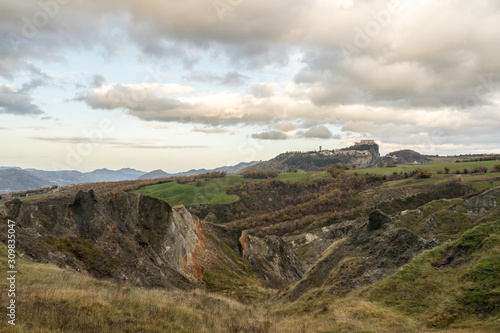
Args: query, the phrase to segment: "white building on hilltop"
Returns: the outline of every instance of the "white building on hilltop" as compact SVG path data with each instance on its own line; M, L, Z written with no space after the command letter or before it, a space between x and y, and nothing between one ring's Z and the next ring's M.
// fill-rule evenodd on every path
M375 145L375 141L373 140L361 140L360 142L356 142L355 145Z

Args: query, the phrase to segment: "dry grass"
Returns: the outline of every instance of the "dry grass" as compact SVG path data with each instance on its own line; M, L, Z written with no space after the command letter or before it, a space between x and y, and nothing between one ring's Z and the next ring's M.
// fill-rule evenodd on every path
M16 302L17 308L17 325L9 332L243 332L242 327L248 332L269 332L274 330L271 324L274 320L271 314L263 309L247 305L243 305L231 299L197 290L188 292L184 291L149 290L125 286L121 287L111 282L97 280L87 276L63 270L53 265L30 263L19 260L18 265ZM5 259L6 255L5 246L1 245L2 268L6 267ZM6 279L2 278L0 287L4 292L7 286ZM0 330L6 329L6 319L0 326ZM2 303L6 302L6 297L2 296Z

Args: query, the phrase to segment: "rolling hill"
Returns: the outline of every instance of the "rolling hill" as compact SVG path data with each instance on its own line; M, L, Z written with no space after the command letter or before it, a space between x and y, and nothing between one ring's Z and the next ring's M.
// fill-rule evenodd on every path
M369 143L357 143L353 146L336 150L326 150L306 152L289 152L281 154L268 161L260 162L245 169L251 171L271 170L275 169L284 172L292 172L297 170L302 171L313 171L333 165L342 164L351 166L354 165L359 168L375 167L380 161L379 146L374 142L370 141Z
M405 149L406 150L401 150L389 153L383 157L383 162L392 162L396 164L414 165L425 164L431 161L431 159L413 150Z
M27 171L16 169L5 169L0 171L0 193L5 193L21 191L30 190L32 189L46 187L54 185L54 183L38 177L34 175Z
M0 192L5 193L29 190L33 190L53 185L64 186L75 184L79 184L97 182L135 180L139 176L144 174L144 172L128 168L117 170L100 169L84 173L73 170L48 171L33 169L9 168L2 168L0 171Z
M173 177L184 177L198 175L206 173L215 171L220 172L225 172L230 175L238 174L244 170L248 167L253 165L258 162L242 162L238 164L233 166L226 166L220 167L213 169L208 170L206 169L192 169L188 171L184 172L169 174L162 170L155 170L138 177L138 179L155 179Z

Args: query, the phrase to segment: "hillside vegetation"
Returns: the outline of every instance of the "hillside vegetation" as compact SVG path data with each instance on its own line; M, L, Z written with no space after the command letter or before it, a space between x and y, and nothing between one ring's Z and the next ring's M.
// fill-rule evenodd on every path
M302 314L309 314L319 322L323 321L330 322L331 327L327 329L310 329L311 332L326 331L351 332L359 331L370 332L498 332L500 328L500 282L498 278L500 271L500 220L480 225L464 234L457 240L424 252L393 275L377 283L347 294L338 294L338 283L332 283L317 289L312 289L296 301L291 303L284 298L278 304L282 307L279 313L285 315L296 316L298 325ZM345 319L352 311L357 311L356 319L362 319L363 325L353 320L346 323ZM339 281L349 276L338 276ZM343 264L348 269L348 262Z
M188 184L179 184L176 182L172 182L144 187L133 192L147 195L167 201L174 205L189 205L212 204L228 204L236 201L240 198L235 195L229 195L226 193L226 189L236 182L234 180L240 180L241 176L226 176L224 181L210 180L203 181L199 186Z
M423 165L404 165L398 164L394 167L372 168L363 169L355 170L349 170L348 172L352 173L356 172L361 173L372 173L384 175L391 175L395 172L399 174L400 172L404 173L413 170L418 167L423 169L431 171L434 175L441 171L444 173L447 166L450 169L449 174L457 174L457 169L461 175L464 173L464 169L468 169L468 172L472 172L476 167L484 166L490 171L493 166L500 164L500 161L477 161L475 162L468 162L452 163L448 162L436 163L431 163Z
M242 332L481 332L497 332L500 328L499 308L500 304L500 293L498 277L500 270L500 220L481 225L466 233L458 240L425 252L394 275L380 282L342 297L330 292L329 288L315 289L295 302L277 301L246 305L229 298L199 290L187 291L148 290L98 280L51 265L26 262L20 259L18 263L19 290L16 300L18 320L15 327L9 328L10 332ZM6 247L0 243L0 262L3 268L6 264ZM7 280L1 279L0 286L5 291Z
M171 182L148 186L143 187L138 190L132 191L134 193L146 194L150 196L164 200L174 205L185 205L192 206L206 204L210 205L219 204L229 204L237 201L241 198L235 194L227 195L227 190L235 185L245 182L262 182L266 179L245 179L240 175L232 175L215 179L206 179L180 184L176 182ZM290 182L305 183L309 181L317 179L330 178L329 172L297 172L295 173L281 173L276 176L276 179L285 182Z
M486 330L496 331L500 330L500 220L480 225L464 233L458 240L443 245L423 254L404 267L401 271L386 279L360 292L360 296L393 308L399 312L432 328L450 328L473 327L478 330Z

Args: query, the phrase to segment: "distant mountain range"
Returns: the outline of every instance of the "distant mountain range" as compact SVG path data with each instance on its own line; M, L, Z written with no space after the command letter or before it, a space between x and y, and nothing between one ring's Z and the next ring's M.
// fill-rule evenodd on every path
M243 162L233 166L225 166L213 169L192 169L188 171L177 173L169 173L159 169L150 172L146 172L129 168L123 168L119 170L98 169L91 172L83 173L75 170L53 171L48 171L33 169L23 169L19 167L0 167L0 193L6 193L30 190L56 185L63 186L75 184L114 181L139 180L191 176L214 171L226 172L230 174L238 174L246 170L260 170L277 169L283 172L289 172L295 170L312 171L331 165L340 164L355 165L359 168L363 168L376 166L381 162L392 162L400 164L422 164L427 162L428 158L412 150L403 150L391 153L382 158L379 153L379 147L373 140L363 140L350 147L336 150L325 150L306 152L289 152L281 154L268 161L252 162Z
M192 169L188 171L179 173L169 174L162 170L155 170L145 174L138 177L138 179L152 179L172 177L178 177L191 176L205 173L214 171L225 172L229 174L238 174L247 168L259 162L243 162L233 166L225 166L214 169L209 170L205 169Z
M17 167L0 167L0 193L5 193L30 190L56 185L63 186L74 184L111 181L135 180L146 172L128 168L117 170L100 169L84 173L74 170L52 171L48 171L33 169L24 169Z
M161 170L157 170L147 173L143 171L127 168L123 168L119 170L98 169L91 172L81 172L73 170L53 171L47 171L35 169L23 169L19 167L0 167L0 193L6 193L30 190L56 185L63 186L74 184L114 181L119 181L143 179L151 179L193 175L200 174L212 171L225 171L229 174L235 174L257 162L250 162L248 163L240 163L234 166L226 166L217 168L212 170L202 169L197 170L193 169L185 172L170 174Z
M7 193L13 191L21 191L40 188L47 187L54 185L54 183L49 182L51 181L44 180L32 174L28 171L23 170L19 168L12 168L8 169L0 169L0 193Z

